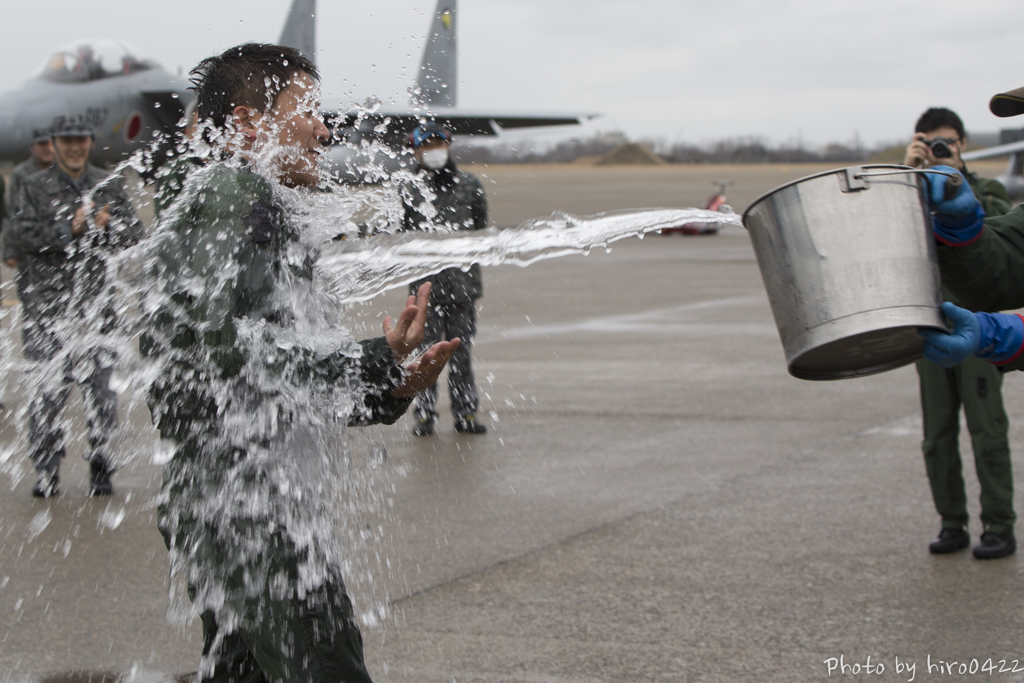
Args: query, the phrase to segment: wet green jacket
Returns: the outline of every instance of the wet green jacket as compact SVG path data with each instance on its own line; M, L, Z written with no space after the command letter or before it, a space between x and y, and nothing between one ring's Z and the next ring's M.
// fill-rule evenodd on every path
M175 200L181 192L190 173L201 165L201 161L197 157L179 154L162 166L156 173L156 190L154 196L154 207L155 215L159 219Z
M259 353L272 349L271 353L254 357L252 339L239 334L240 327L271 323L265 334L290 329L295 314L285 288L311 286L315 257L301 242L287 211L275 198L270 183L244 166L223 162L203 167L190 174L179 201L171 207L156 239L160 240L156 279L166 289L154 293L156 303L150 329L140 344L145 354L167 354L164 373L151 390L150 406L162 435L182 442L201 436L195 431L211 429L223 407L209 386L211 381L233 383L233 400L260 404L263 389L250 382L247 364L259 363L292 381L348 386L357 402L349 424L392 423L404 413L411 401L395 399L390 392L402 382L402 374L384 337L351 344L353 348L324 352L295 345L295 341L266 339Z
M421 170L419 179L429 190L433 197L429 204L433 209L432 213L417 183L408 183L403 191L404 230L424 229L479 230L486 228L488 218L486 194L480 181L473 175L460 170L451 163L439 171ZM436 305L448 302L467 303L482 297L482 279L480 266L474 263L467 271L457 268L448 268L430 277L410 284L410 291L414 293L422 283L429 281L434 283L431 293L431 302Z
M1011 211L1013 205L1003 184L998 180L979 177L977 173L966 171L965 175L974 194L981 204L986 216L990 217L1001 216Z
M1012 210L1013 205L1003 184L998 180L979 177L977 173L967 171L964 167L965 176L975 196L980 202L987 217L995 217L1004 215ZM972 308L957 297L945 287L943 287L943 299L971 310L982 310Z

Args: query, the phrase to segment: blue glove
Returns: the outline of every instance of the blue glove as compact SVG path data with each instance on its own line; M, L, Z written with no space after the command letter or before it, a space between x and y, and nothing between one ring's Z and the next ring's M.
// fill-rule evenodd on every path
M933 231L937 239L947 245L960 246L969 243L975 239L982 230L985 213L980 203L975 197L968 182L964 178L956 196L951 199L945 199L946 186L950 177L937 173L927 173L926 194L930 209L933 214ZM948 166L936 166L932 169L960 175L958 171Z
M918 333L925 338L923 354L926 359L943 367L950 368L959 364L972 355L996 364L1003 364L1016 359L1024 349L1024 320L1019 315L980 313L973 313L945 301L942 305L942 311L953 324L953 332L949 333L929 328L919 328Z

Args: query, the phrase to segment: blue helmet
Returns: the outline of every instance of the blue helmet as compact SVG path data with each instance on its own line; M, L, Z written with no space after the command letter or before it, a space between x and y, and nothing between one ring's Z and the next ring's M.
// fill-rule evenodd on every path
M409 144L414 150L431 138L435 137L441 139L447 143L451 144L451 135L444 127L434 122L430 122L419 126L410 133L409 138Z

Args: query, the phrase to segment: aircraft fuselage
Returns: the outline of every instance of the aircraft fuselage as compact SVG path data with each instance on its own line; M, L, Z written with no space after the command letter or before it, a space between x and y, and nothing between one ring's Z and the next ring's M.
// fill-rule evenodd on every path
M29 148L38 131L47 130L64 117L80 117L90 124L95 132L95 145L91 160L99 164L117 163L153 140L153 132L171 130L180 118L184 107L192 98L183 80L172 76L159 67L145 71L79 83L54 83L38 77L28 81L19 88L0 95L0 160L19 161L29 156Z

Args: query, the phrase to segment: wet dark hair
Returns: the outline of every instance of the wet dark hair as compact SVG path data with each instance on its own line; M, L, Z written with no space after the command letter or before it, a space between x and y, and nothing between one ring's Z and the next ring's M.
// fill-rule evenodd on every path
M933 107L924 112L917 122L915 128L915 133L927 133L945 127L953 128L957 133L960 139L966 140L966 132L962 121L958 115L950 109Z
M217 56L204 59L190 73L191 88L195 94L199 121L210 121L216 128L224 128L236 106L248 106L265 113L275 104L278 94L285 89L298 71L306 73L316 82L320 82L320 75L315 65L293 48L271 44L247 43L229 49Z

